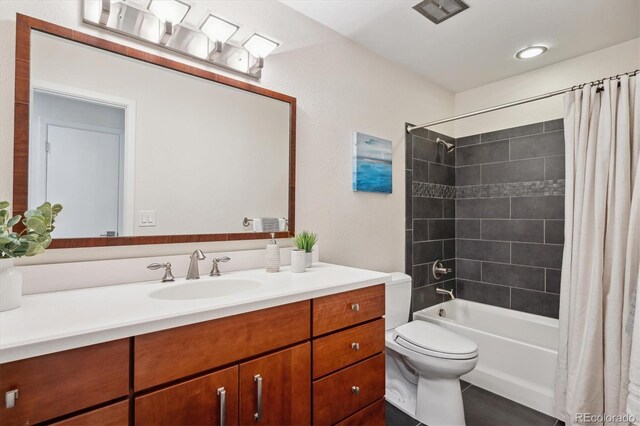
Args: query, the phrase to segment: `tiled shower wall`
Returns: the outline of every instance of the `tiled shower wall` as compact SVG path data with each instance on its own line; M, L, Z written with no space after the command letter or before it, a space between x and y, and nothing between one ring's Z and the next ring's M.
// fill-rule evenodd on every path
M435 286L440 285L455 289L457 297L551 317L558 317L560 272L562 257L564 220L564 145L562 120L554 120L457 139L455 154L444 154L443 148L427 141L443 136L427 131L407 137L407 246L406 271L414 278L413 311L441 302L442 297L435 294ZM437 283L430 274L430 267L440 253L446 259L445 264L456 272ZM455 256L450 252L455 246ZM456 239L451 241L452 232Z
M412 299L412 311L416 311L443 301L443 297L436 294L435 288L438 284L452 290L455 286L455 153L446 153L444 147L433 143L439 137L449 142L455 142L452 138L430 131L421 129L406 137L406 232L405 271L413 278ZM431 268L435 259L440 259L446 267L452 268L452 272L437 282L431 274Z

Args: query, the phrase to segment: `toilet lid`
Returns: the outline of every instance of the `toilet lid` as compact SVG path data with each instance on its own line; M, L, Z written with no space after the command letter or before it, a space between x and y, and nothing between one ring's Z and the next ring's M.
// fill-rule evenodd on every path
M401 325L395 329L395 340L402 345L398 337L407 342L417 351L438 356L437 354L444 358L461 358L461 356L474 356L477 352L477 344L472 340L466 337L453 332L441 326L436 325L426 321L421 321L417 320ZM424 348L424 352L419 350Z

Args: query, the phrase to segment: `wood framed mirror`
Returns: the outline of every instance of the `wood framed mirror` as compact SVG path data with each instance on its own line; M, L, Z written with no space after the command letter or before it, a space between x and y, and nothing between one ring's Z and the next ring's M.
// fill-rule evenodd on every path
M293 97L31 17L17 14L16 55L13 209L18 214L45 201L61 203L65 207L56 224L51 248L63 248L263 239L270 237L267 232L252 232L242 223L245 217L274 217L287 219L288 228L275 234L277 238L287 238L295 233L296 101Z

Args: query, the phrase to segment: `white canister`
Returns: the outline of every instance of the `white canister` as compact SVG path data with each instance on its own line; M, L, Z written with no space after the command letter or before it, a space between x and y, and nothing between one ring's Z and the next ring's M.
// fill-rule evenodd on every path
M0 259L0 312L11 310L20 307L22 294L22 274L14 268L13 259Z
M305 272L306 264L306 254L304 250L296 249L291 250L291 272L296 273L300 273Z
M305 255L305 264L307 268L310 268L312 266L313 258L313 253L311 252L306 252Z

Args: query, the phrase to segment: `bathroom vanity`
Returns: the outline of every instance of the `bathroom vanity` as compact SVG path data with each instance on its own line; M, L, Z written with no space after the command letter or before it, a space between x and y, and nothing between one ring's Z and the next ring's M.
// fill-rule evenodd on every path
M291 274L286 269L278 274L266 274L262 269L227 273L227 279L251 279L263 284L256 290L216 298L185 300L165 300L152 297L157 290L186 284L184 278L172 283L137 283L25 296L22 309L1 313L0 390L5 399L0 409L0 424L11 425L40 423L69 425L84 424L118 425L199 424L260 424L275 425L384 424L384 294L389 275L333 265L317 264L309 274ZM215 279L204 278L192 283L204 286L216 286ZM121 310L138 305L138 310L128 315ZM49 312L38 309L49 304ZM52 307L59 314L52 319ZM172 326L176 320L185 325Z

